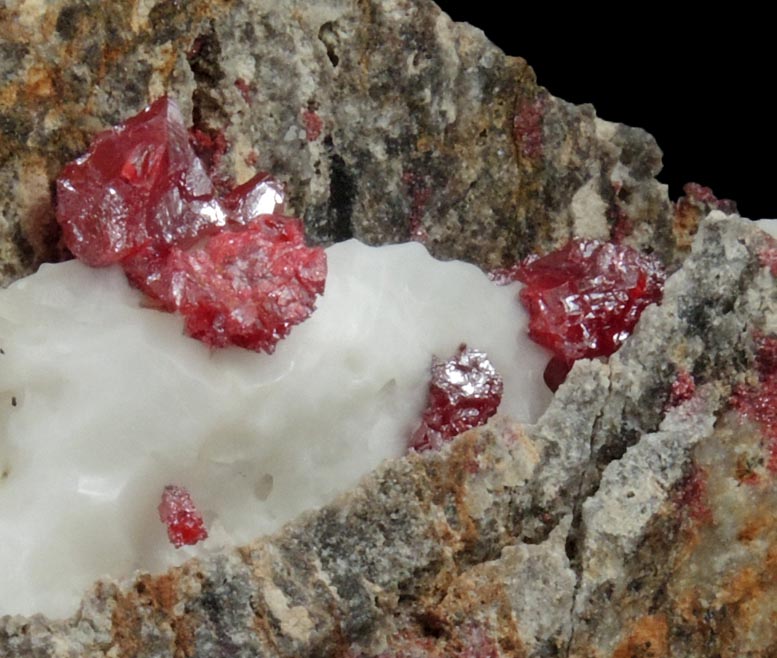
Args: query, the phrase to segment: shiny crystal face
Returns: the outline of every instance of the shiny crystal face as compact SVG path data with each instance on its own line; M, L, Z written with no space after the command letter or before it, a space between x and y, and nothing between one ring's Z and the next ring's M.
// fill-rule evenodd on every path
M446 441L469 429L483 425L497 410L502 398L503 382L493 365L484 352L461 345L456 355L445 361L435 358L432 363L429 395L421 424L412 436L410 447L418 451L438 448Z
M511 278L525 283L519 298L531 315L529 332L532 339L551 350L554 356L546 371L546 381L553 390L562 382L575 360L609 355L615 352L632 332L644 308L662 298L665 273L659 260L622 245L577 239L558 250L541 257L532 255L516 267L498 274L498 279Z
M170 284L163 294L162 301L175 307L184 316L186 333L214 347L235 345L256 351L272 352L277 342L287 336L292 326L304 321L311 313L317 296L323 293L327 268L324 251L304 246L302 224L297 220L265 215L262 221L241 232L226 232L207 238L202 245L189 250L173 249L163 265L162 278Z
M121 263L131 283L143 291L155 307L184 315L186 333L214 347L235 345L258 351L272 352L276 343L313 312L316 297L324 292L327 260L322 249L306 247L301 221L283 216L284 186L262 172L219 198L203 164L189 144L189 135L176 104L163 97L135 117L97 136L87 154L65 167L58 181L57 217L67 246L78 258L93 267Z

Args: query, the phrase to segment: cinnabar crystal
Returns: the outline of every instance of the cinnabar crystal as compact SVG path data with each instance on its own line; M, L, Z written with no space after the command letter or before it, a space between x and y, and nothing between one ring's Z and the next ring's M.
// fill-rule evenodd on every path
M202 516L197 509L188 491L184 487L169 485L164 488L161 501L158 507L160 519L167 527L169 541L177 548L187 545L193 545L208 537Z
M324 293L326 262L323 251L306 248L302 239L302 226L299 220L266 215L261 222L242 232L227 232L208 238L201 247L187 251L174 249L169 260L172 301L184 317L187 333L211 346L222 347L231 344L257 351L272 352L277 342L288 334L292 326L301 322L309 316L317 295Z
M530 256L518 266L499 273L500 280L510 277L526 284L520 293L520 299L530 314L529 334L534 341L550 349L554 356L546 371L546 382L554 391L562 381L576 359L612 355L633 330L644 308L662 298L665 273L659 260L623 245L580 239L571 241L563 248L543 256Z
M418 451L438 448L446 441L469 429L483 425L496 411L501 401L504 383L485 353L462 344L456 355L444 362L434 357L431 368L431 377L428 401L420 425L411 438L410 447Z
M305 246L302 222L283 216L284 187L263 172L219 198L202 162L194 155L180 112L174 102L164 97L124 124L99 134L88 154L66 167L58 181L58 216L68 248L80 259L95 267L120 262L130 282L144 292L158 309L183 313L187 333L214 347L235 345L258 351L272 352L276 343L313 312L316 296L323 293L327 268L324 250Z
M87 153L65 167L57 181L57 219L62 227L65 244L76 257L93 267L116 263L147 244L171 244L197 235L211 227L224 226L225 214L214 194L214 188L202 164L189 144L189 136L178 107L167 98L161 98L140 113L118 126L98 134Z

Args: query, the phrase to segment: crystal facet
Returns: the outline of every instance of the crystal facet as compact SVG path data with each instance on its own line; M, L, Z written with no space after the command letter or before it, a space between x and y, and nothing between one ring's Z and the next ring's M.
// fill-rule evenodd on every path
M246 182L236 187L222 199L223 206L229 213L229 219L242 225L248 225L253 220L263 215L276 214L283 214L285 202L285 192L282 184L275 180L266 173L259 173Z
M411 437L410 447L418 451L438 448L446 441L469 429L483 425L496 411L501 401L504 383L485 353L462 344L456 355L446 361L435 358L432 363L429 396L421 424Z
M207 239L203 245L188 251L174 249L169 260L172 302L184 316L187 333L211 346L222 347L231 344L257 351L272 352L277 341L288 335L290 328L308 318L317 295L324 293L326 265L324 251L307 248L302 240L302 226L297 220L265 215L263 224L239 233L226 232ZM266 235L274 232L283 233L281 238ZM268 224L274 227L269 231L263 230Z

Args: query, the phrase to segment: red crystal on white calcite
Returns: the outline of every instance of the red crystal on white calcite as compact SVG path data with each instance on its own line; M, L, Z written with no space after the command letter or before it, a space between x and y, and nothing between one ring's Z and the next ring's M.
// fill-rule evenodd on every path
M434 358L431 367L431 377L428 400L420 425L411 437L410 447L418 451L436 449L462 432L482 425L495 414L502 398L503 386L502 379L484 352L461 345L456 355L445 361Z
M276 343L313 312L316 297L325 290L326 258L323 249L305 246L302 222L284 215L284 187L264 172L220 197L189 142L189 135L176 104L165 97L117 127L99 134L87 154L65 167L58 181L57 217L67 246L77 257L93 267L121 263L131 283L143 291L158 308L183 314L187 333L214 347L236 345L254 350L272 352Z
M169 541L177 548L187 545L193 545L207 538L208 534L202 516L196 507L189 492L184 487L169 485L164 488L161 501L158 507L160 519L166 526Z

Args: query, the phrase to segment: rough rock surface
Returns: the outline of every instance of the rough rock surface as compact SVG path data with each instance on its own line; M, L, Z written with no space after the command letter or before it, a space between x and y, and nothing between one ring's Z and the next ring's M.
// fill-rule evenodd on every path
M695 189L675 208L654 178L661 156L646 133L597 120L590 108L575 108L537 87L525 62L505 57L472 28L452 24L430 3L393 0L314 2L239 0L233 2L64 4L55 0L0 8L0 181L0 235L5 281L31 270L38 260L60 257L51 222L50 183L62 162L82 151L91 133L135 111L164 89L176 93L204 135L225 134L229 150L212 147L212 164L221 175L242 180L259 168L270 168L288 181L293 205L320 241L355 235L374 242L421 238L441 257L464 256L489 268L557 244L570 234L624 237L637 246L654 248L672 266L663 304L646 309L635 333L609 361L579 361L537 425L523 428L500 416L440 450L388 463L332 505L307 515L274 536L155 576L139 575L128 583L100 582L70 620L0 618L0 656L177 656L337 656L352 658L551 656L638 658L674 656L762 657L777 655L777 493L767 432L734 409L735 391L758 386L758 341L777 340L777 289L773 239L745 221L717 213L698 223L719 202Z
M615 231L674 260L673 212L664 187L654 180L662 154L646 132L599 120L590 106L577 107L555 98L537 84L532 71L523 59L507 57L474 28L453 22L428 0L284 0L251 0L172 2L66 2L24 3L14 0L0 7L0 186L5 192L0 203L1 282L29 273L39 262L64 257L52 211L52 181L65 163L85 151L92 134L133 114L165 91L176 98L196 131L202 152L220 177L242 182L259 170L268 170L289 184L290 214L304 217L310 236L321 243L355 236L372 244L420 239L439 257L471 259L489 268L506 265L531 252L559 245L571 234L603 238Z

